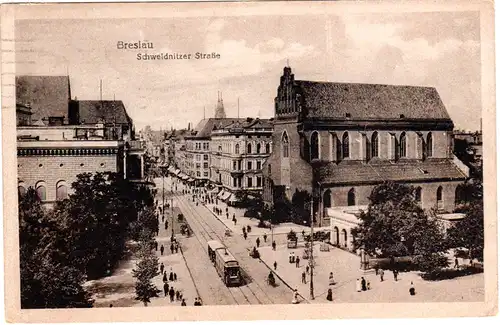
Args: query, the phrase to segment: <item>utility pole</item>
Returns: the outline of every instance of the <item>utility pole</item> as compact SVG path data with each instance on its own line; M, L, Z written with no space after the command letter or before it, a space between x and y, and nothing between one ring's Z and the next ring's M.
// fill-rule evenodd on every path
M310 253L309 260L311 273L310 274L310 296L311 300L314 300L314 287L313 283L314 275L313 277L314 271L314 265L313 246L314 226L313 227L314 215L314 188L313 186L312 196L311 194L310 221L311 232L310 239Z
M165 172L163 168L161 169L162 171L162 220L164 220L165 214Z

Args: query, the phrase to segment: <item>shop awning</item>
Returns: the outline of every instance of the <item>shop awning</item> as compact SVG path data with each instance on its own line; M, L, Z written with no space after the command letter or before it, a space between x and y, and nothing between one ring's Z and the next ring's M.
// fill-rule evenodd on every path
M221 196L221 199L224 201L228 200L231 195L231 192L225 192L223 196Z
M222 198L222 197L225 193L224 189L223 191L222 189L217 195L218 198Z
M231 194L228 201L231 202L238 202L237 198L236 198L235 194Z
M179 173L181 173L180 169L176 169L174 173L175 175L179 175Z

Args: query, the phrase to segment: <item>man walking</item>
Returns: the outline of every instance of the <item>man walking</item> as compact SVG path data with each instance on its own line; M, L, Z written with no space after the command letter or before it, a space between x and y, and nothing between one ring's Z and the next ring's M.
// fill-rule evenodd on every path
M305 285L306 281L306 273L304 272L302 272L302 283L304 283Z
M175 301L174 300L175 291L172 286L169 291L170 301L171 302Z
M260 245L260 239L259 236L256 240L256 243L258 249Z
M274 267L275 272L277 269L277 262L275 261L273 265Z
M298 255L295 260L296 268L299 268L300 266L300 259Z
M171 243L170 248L172 255L174 252L174 247L173 243Z
M162 244L160 249L161 255L163 255L164 251L164 247Z
M384 280L384 271L382 268L379 273L381 282L385 281Z
M274 240L272 243L272 250L276 251L276 243Z
M163 261L160 265L160 274L163 274L164 266Z
M156 240L155 243L154 241L155 251L158 251L158 243Z
M393 271L394 281L396 281L397 283L398 279L398 272L395 268Z
M264 242L267 242L267 235L265 232L263 236Z
M455 257L454 264L454 268L459 269L459 263L457 257Z
M164 291L164 293L165 297L167 297L169 293L169 286L167 282L165 282L163 287Z

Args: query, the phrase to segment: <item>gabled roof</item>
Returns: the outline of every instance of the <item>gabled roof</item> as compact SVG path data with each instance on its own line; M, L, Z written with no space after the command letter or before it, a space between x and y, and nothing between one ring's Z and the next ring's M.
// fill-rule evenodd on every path
M88 124L94 124L98 123L102 120L106 123L110 123L127 124L132 122L126 111L125 107L122 101L118 100L112 101L114 100L78 100L79 110L79 119L81 123Z
M53 116L68 116L68 103L70 99L70 85L68 76L16 76L16 103L23 105L30 104L33 113L32 118L33 121L39 120Z
M435 88L426 87L391 85L351 83L323 82L296 80L294 85L302 96L309 118L321 118L344 119L350 114L350 118L363 120L382 119L398 119L402 118L413 119L450 119L437 91Z
M425 161L410 160L393 163L389 161L380 160L366 163L345 161L338 164L330 162L318 168L318 179L320 183L327 184L339 184L376 183L386 181L408 181L445 180L465 180L466 176L460 170L450 159L429 159Z

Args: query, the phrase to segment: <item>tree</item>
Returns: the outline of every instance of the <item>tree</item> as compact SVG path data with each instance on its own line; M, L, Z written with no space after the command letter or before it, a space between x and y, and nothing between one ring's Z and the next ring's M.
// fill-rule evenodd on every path
M386 182L374 188L369 198L370 202L366 212L360 212L360 225L352 230L354 239L354 249L362 248L370 255L382 257L414 256L419 262L418 267L422 270L428 271L445 265L444 253L446 249L443 232L440 227L434 211L424 212L415 200L415 189L411 186L390 182Z
M482 182L477 179L471 179L462 185L461 193L464 193L460 206L454 211L465 214L464 219L460 220L447 230L449 247L463 247L469 249L469 257L472 259L476 258L482 261L484 248L484 217L483 194L483 189Z
M85 280L84 274L74 266L73 261L68 259L64 249L65 237L61 230L60 225L54 218L43 209L34 189L30 188L24 196L20 198L19 205L20 258L21 294L21 308L58 308L81 307L92 307L93 302L89 294L81 287Z
M138 255L139 259L133 272L133 276L136 280L135 288L136 294L136 300L139 300L143 302L146 307L152 297L157 297L160 291L151 281L155 276L159 275L159 261L157 256L152 253L150 245L150 234L146 231L141 234L140 246Z

